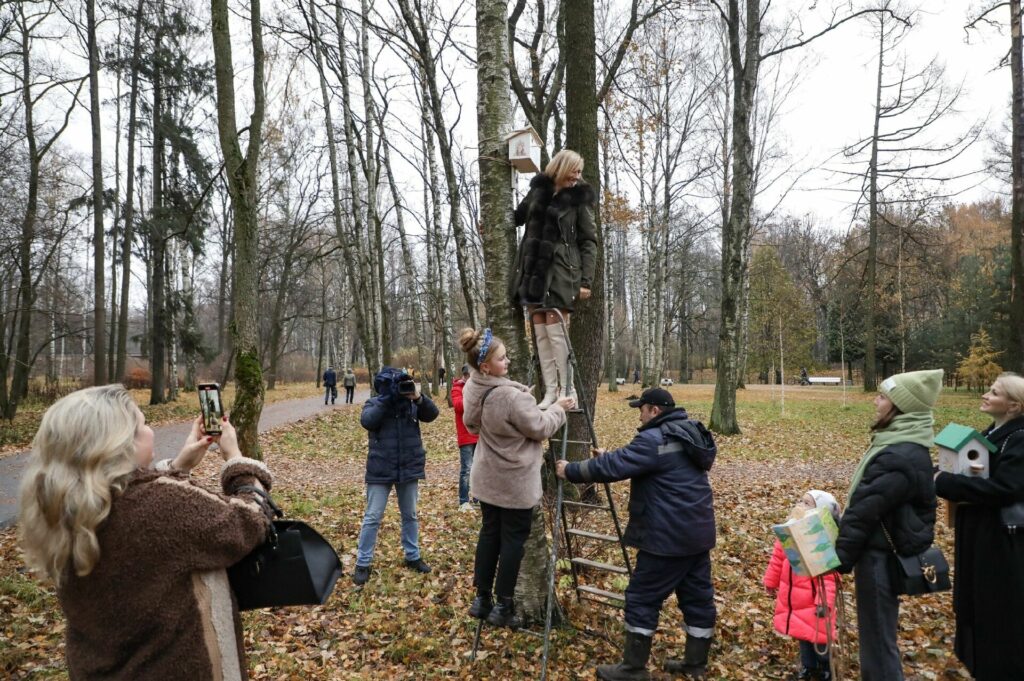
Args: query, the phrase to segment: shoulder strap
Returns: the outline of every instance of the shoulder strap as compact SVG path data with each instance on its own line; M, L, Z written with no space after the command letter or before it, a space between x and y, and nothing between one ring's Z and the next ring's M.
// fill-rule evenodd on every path
M481 400L481 413L485 402L489 395L500 386L493 386L486 391L483 396Z

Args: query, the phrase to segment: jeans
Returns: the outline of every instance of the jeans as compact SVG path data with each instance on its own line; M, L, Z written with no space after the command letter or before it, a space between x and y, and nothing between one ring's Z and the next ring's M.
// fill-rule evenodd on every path
M345 386L346 395L345 398L345 403L349 404L353 403L354 391L354 386Z
M799 642L800 659L802 668L813 671L830 671L830 660L828 651L822 656L815 648L815 643L800 640Z
M904 680L900 655L897 644L899 605L898 595L894 593L890 568L890 551L867 550L855 565L854 577L858 620L858 634L860 645L861 681L900 681Z
M459 446L460 458L459 493L459 505L469 502L470 498L469 494L470 490L470 473L473 461L476 443Z
M524 545L530 533L534 509L506 509L480 501L482 523L476 550L474 569L474 583L478 593L490 593L493 585L495 595L500 598L513 598L520 567L524 553Z
M419 559L417 506L418 500L418 481L414 480L404 483L366 484L367 506L358 540L356 565L362 567L369 566L372 561L380 523L383 517L392 485L396 488L401 518L401 541L406 561L414 561Z
M333 404L337 396L337 390L336 386L325 386L325 400L324 402L325 406L329 402Z
M642 550L637 553L635 568L625 593L625 619L627 631L653 637L658 625L660 611L665 600L674 592L677 597L678 605L684 616L686 635L698 638L712 637L717 615L711 576L711 561L709 552L686 556L660 556Z

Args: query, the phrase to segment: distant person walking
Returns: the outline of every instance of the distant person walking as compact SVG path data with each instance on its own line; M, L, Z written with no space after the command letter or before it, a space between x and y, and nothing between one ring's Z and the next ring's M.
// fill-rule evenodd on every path
M324 405L328 404L329 399L330 404L334 404L337 396L337 375L332 366L328 366L327 370L323 373L323 385L325 389Z
M346 371L343 377L343 384L346 393L345 398L345 404L352 404L354 399L354 392L357 382L356 377L350 366Z
M446 387L446 380L445 382L446 375L446 370L444 366L440 366L437 371L438 373L438 382L440 387Z
M634 369L633 379L633 383L634 385L639 383L640 381L640 371L638 367Z
M463 397L463 389L470 376L469 364L463 364L461 378L454 380L452 386L451 394L457 433L457 440L460 456L459 495L459 512L473 511L470 496L470 475L476 446L479 439L479 435L469 432L463 421L464 408Z

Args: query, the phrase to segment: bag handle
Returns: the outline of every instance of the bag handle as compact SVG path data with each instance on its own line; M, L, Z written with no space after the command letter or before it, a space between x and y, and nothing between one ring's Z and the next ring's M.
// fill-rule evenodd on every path
M243 485L237 488L236 493L245 492L255 493L258 496L262 498L268 508L270 508L274 515L279 518L283 517L283 511L273 500L269 494L263 488L252 485Z

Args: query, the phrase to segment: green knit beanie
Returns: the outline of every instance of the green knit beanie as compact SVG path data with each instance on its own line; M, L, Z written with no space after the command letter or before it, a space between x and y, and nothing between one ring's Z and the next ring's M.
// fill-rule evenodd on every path
M936 402L943 383L943 369L908 372L892 376L883 381L879 389L881 393L887 396L900 411L904 413L923 412L930 411Z

